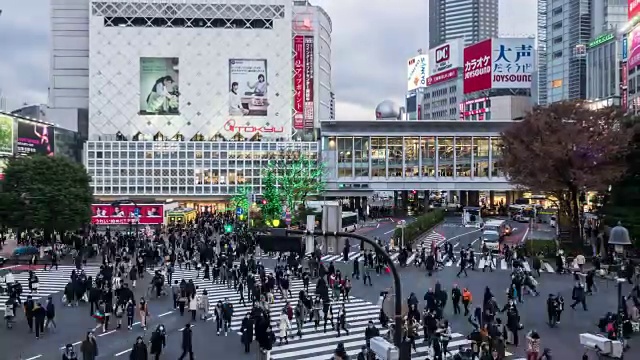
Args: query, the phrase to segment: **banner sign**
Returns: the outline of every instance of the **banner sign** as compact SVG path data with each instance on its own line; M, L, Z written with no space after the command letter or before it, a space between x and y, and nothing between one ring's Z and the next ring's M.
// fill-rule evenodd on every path
M620 83L621 91L621 105L622 109L626 112L628 108L628 66L626 62L623 62L621 68L621 85Z
M314 53L314 39L311 35L304 38L304 69L305 87L304 120L304 129L314 129Z
M10 116L0 114L0 155L10 156L13 155L14 135L14 118Z
M632 20L635 17L640 13L640 0L628 0L628 20Z
M113 206L110 204L92 204L92 216L91 220L92 224L105 225L126 225L131 222L132 224L155 225L163 223L164 205L160 204L138 204L137 206L132 204L123 204L119 206Z
M464 94L472 93L478 91L482 91L490 89L492 84L492 39L488 39L464 48L463 57L464 66L463 73L463 90Z
M294 38L294 69L293 84L295 93L294 94L294 129L304 129L304 117L305 87L305 83L304 79L305 75L305 53L304 36L296 35Z
M437 74L435 75L430 76L427 81L428 86L429 86L444 82L454 79L457 79L458 75L458 68L454 68Z
M456 69L462 66L462 61L463 39L456 39L429 50L429 58L428 62L429 68L429 77L433 77L436 75L452 71L452 69Z
M628 45L629 43L628 52L628 66L631 70L640 64L640 25L637 25L628 35Z
M18 120L16 148L16 153L24 155L36 153L47 156L54 156L54 127L47 124L22 120Z
M492 79L492 89L513 89L520 88L527 89L531 87L535 61L534 56L534 39L528 38L492 38L492 59L491 63Z
M424 88L427 86L427 82L429 69L428 65L429 59L428 55L419 55L408 60L407 65L407 91L411 91L420 88Z

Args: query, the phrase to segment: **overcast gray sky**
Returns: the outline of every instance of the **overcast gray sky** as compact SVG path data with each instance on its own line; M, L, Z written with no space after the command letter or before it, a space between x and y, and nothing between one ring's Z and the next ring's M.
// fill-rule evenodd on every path
M333 49L333 82L336 95L336 118L342 120L361 120L373 118L375 105L386 98L400 102L406 90L406 76L405 61L419 49L428 47L428 0L311 0L315 4L323 6L332 18L333 26L332 43ZM18 106L22 103L46 103L49 80L49 0L22 0L1 1L0 8L4 11L0 17L0 88L8 101L8 106ZM509 36L536 34L536 0L500 0L500 32Z

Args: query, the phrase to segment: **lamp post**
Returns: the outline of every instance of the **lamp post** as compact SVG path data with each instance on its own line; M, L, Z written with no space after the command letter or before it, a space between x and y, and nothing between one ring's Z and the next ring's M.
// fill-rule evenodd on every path
M609 244L614 246L615 253L623 254L625 246L631 245L631 243L628 230L618 222L617 226L611 229L609 236ZM623 275L621 266L618 270L616 281L617 283L617 295L618 299L617 320L618 328L616 332L618 339L621 343L624 343L623 335L622 314L626 305L622 300L622 284L626 281Z

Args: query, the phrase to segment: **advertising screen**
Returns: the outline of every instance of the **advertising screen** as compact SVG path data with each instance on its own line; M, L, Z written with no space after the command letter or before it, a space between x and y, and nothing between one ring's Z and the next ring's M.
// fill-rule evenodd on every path
M417 96L416 92L409 92L411 93L407 94L406 101L406 106L407 116L408 120L417 120Z
M228 115L237 117L252 116L267 116L269 104L267 65L267 59L229 59L229 110Z
M628 66L631 70L640 64L640 25L634 28L628 35Z
M463 92L466 94L490 89L492 84L491 70L492 50L492 39L488 39L464 48L463 57L464 66L463 73Z
M420 88L424 88L427 86L428 70L429 72L428 61L428 55L419 55L408 60L407 65L407 91L411 91Z
M305 59L304 71L305 81L305 94L304 117L304 127L307 129L313 129L314 125L314 48L314 38L308 35L305 39L304 57Z
M140 115L179 115L179 100L180 96L179 89L179 58L140 58Z
M294 58L294 73L293 77L294 97L293 103L294 105L294 129L304 129L304 118L303 114L304 110L305 86L304 75L305 77L305 71L304 36L296 35L294 38L293 54Z
M12 155L13 153L14 124L14 118L10 116L0 114L0 155Z
M22 120L18 120L16 148L16 154L31 154L35 153L47 156L54 156L54 128L50 125Z
M628 20L630 20L640 14L640 0L628 0Z
M449 72L462 66L462 54L463 46L462 39L457 39L429 50L429 76L432 77L445 72Z
M501 89L530 88L532 83L532 74L534 70L534 39L528 38L495 38L491 40L492 46L491 68L492 76L492 88L497 89Z
M160 204L145 204L143 205L123 204L119 206L113 206L110 204L92 204L92 215L91 222L95 224L110 225L136 223L147 225L163 224L164 205Z

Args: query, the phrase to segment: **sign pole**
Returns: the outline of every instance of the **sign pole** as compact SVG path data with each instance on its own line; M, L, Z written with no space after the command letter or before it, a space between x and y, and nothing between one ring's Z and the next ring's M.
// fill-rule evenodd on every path
M252 193L248 193L247 196L248 203L247 220L247 230L249 230L250 226L251 217L250 215L252 204L253 195Z

